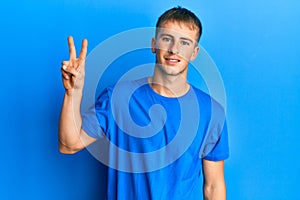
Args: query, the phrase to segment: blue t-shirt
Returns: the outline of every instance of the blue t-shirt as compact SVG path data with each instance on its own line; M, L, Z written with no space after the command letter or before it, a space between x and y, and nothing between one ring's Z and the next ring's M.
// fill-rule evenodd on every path
M214 161L224 160L229 157L228 138L224 109L207 94L192 86L186 94L177 98L164 97L154 92L148 83L147 78L119 83L112 87L107 87L97 99L94 106L88 111L82 115L82 128L91 136L102 140L99 150L100 160L108 166L107 199L140 199L144 200L151 199L170 199L175 200L185 199L202 198L202 191L195 188L202 174L202 159Z

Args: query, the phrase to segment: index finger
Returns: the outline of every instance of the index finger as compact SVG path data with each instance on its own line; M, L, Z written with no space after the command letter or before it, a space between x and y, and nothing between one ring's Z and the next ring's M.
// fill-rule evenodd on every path
M72 36L69 36L68 39L69 52L70 56L70 60L75 60L76 58L76 51L73 38Z
M85 60L87 52L87 48L88 44L87 39L83 39L82 41L82 45L81 50L79 55L79 59L83 61L84 60Z

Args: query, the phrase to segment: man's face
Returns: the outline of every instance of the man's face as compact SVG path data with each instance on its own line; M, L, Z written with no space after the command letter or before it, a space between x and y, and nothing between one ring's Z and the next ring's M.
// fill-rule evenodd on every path
M152 49L153 53L156 53L156 63L163 73L170 75L176 76L181 74L186 76L188 64L188 62L194 60L198 54L199 48L197 44L198 30L191 30L189 26L183 23L169 21L163 24L161 28L158 30L156 38L152 38Z

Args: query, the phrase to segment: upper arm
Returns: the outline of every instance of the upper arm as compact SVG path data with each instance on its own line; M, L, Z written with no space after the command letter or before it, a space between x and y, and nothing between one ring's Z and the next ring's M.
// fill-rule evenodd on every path
M64 154L73 154L83 149L89 145L97 140L97 139L90 136L82 129L80 131L80 137L78 137L78 140L74 145L70 146L64 145L64 144L60 142L59 145L59 151Z
M224 161L211 161L203 159L203 171L206 184L207 183L209 183L217 181L224 181Z

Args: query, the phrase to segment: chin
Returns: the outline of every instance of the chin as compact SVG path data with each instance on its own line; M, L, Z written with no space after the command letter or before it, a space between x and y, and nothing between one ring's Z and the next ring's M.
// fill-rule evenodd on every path
M180 76L186 73L186 69L179 70L175 69L167 69L162 71L167 75L172 76L179 76L180 74Z

